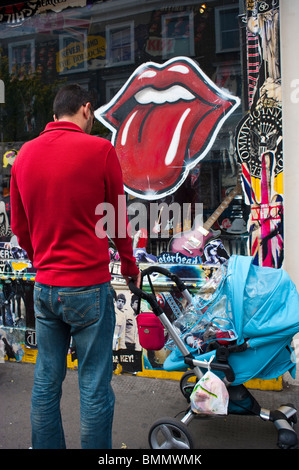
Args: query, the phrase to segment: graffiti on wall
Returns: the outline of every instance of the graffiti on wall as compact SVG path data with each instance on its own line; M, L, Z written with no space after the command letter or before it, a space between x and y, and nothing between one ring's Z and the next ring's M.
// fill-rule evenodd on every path
M173 193L179 188L190 172L204 157L211 148L223 123L240 104L239 98L231 95L217 87L202 71L196 62L186 57L176 57L162 64L147 62L138 67L125 84L109 103L96 110L95 117L113 132L112 141L116 149L121 164L126 191L131 195L150 200L164 197Z
M137 315L141 312L145 313L153 311L148 303L128 290L120 273L120 262L116 261L111 264L112 285L114 290L114 299L116 320L113 343L113 353L114 369L117 373L121 367L122 372L139 372L145 370L162 370L164 362L171 351L168 344L170 340L169 333L164 329L164 346L158 349L147 349L141 341L138 331ZM153 285L157 301L170 321L172 322L180 316L186 306L186 300L182 293L174 283L169 283L169 278L163 274L156 272L151 275L151 285L146 276L143 280L143 291L150 293ZM212 279L216 278L217 268L205 267L198 265L184 265L168 260L159 260L165 269L170 271L184 281L191 293L201 289L205 289L207 279L211 279L207 291L211 288ZM141 271L148 268L148 264L139 263Z
M247 106L248 112L238 125L236 132L236 154L242 166L242 181L247 204L250 205L251 213L248 221L249 243L249 254L253 256L256 265L280 268L283 260L283 186L282 181L283 171L281 90L280 58L279 43L279 4L278 0L272 1L246 0L245 5L246 14L242 18L243 30L246 46Z

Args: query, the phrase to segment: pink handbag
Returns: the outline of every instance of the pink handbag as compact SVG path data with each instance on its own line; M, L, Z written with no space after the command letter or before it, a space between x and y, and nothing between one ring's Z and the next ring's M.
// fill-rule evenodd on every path
M151 350L159 350L163 348L165 344L164 328L158 317L153 313L149 312L147 313L140 313L137 317L138 332L140 344L144 349Z

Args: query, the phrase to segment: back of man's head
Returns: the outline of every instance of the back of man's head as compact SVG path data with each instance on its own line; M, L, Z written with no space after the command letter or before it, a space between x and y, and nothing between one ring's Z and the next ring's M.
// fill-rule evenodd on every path
M77 84L70 84L66 85L59 89L54 100L53 107L53 112L58 120L63 116L73 116L77 113L81 106L86 104L88 102L92 103L92 97L90 93L79 85Z

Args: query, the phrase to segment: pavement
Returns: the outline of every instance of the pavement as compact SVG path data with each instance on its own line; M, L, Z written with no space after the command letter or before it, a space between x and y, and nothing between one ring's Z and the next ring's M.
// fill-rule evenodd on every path
M151 378L133 375L122 374L113 376L112 384L116 397L115 415L113 430L113 452L137 449L143 452L151 452L148 440L149 430L158 419L166 417L181 419L185 415L188 405L180 390L178 381L158 378ZM228 415L223 417L193 419L188 426L188 430L192 436L195 449L200 449L200 453L210 450L272 450L277 449L277 431L274 424L253 416ZM33 382L34 364L11 362L0 363L0 450L27 450L31 446L30 409L31 390ZM61 407L67 446L67 450L80 449L79 422L79 392L76 370L68 369L63 388ZM283 391L251 390L252 394L263 408L274 409L285 403L292 403L298 410L299 404L299 386L291 384L283 387ZM295 423L294 427L299 437L299 424ZM13 452L14 458L19 454Z

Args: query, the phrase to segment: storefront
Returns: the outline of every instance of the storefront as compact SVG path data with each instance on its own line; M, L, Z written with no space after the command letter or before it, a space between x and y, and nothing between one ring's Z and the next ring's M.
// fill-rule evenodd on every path
M10 229L10 171L16 155L24 142L37 136L52 117L52 101L58 87L65 83L78 83L92 91L97 101L96 120L92 133L113 140L123 171L127 205L136 257L142 267L155 262L179 271L193 289L203 285L232 254L252 256L256 265L280 268L284 261L284 200L283 177L284 169L280 42L280 6L278 0L164 1L106 0L41 0L26 2L7 1L9 5L0 7L0 100L2 169L1 174L1 332L7 352L16 358L35 358L34 312L32 298L35 271ZM145 368L162 372L166 349L153 355L141 350L135 330L134 300L119 276L117 253L111 244L111 269L115 291L117 330L115 334L115 369L130 372L144 372ZM157 280L166 307L174 312L181 300L170 294L165 280Z

